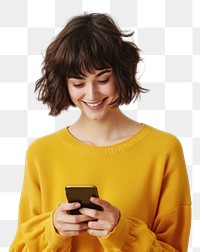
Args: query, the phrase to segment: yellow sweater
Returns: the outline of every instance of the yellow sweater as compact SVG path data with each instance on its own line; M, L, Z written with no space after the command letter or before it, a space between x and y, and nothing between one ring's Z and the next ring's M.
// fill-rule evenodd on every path
M144 124L139 133L121 143L108 146L93 146L82 143L72 136L66 128L37 140L31 144L27 151L25 175L19 210L19 223L17 232L10 251L50 252L55 251L69 251L88 252L93 251L98 252L102 251L111 252L125 251L129 252L180 251L187 251L191 218L191 204L188 180L181 144L173 135L160 131ZM106 238L98 238L85 233L76 237L64 238L55 232L52 222L52 214L56 207L66 200L64 187L68 184L93 184L97 186L101 198L108 201L119 209L121 213L120 221L112 232Z

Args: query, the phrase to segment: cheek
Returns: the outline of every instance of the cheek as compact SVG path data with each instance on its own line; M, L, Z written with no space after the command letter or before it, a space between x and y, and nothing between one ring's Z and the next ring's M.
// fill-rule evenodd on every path
M107 90L110 95L117 95L118 94L117 89L117 88L114 81L112 82L111 82L108 88L108 90Z
M67 85L68 92L70 97L72 101L77 99L79 95L78 96L78 92L69 85Z

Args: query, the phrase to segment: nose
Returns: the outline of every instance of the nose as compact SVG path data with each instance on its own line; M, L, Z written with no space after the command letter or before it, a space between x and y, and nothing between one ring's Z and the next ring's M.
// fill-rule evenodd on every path
M91 82L92 83L88 83L87 93L87 97L88 101L96 101L98 94L98 89L95 84Z

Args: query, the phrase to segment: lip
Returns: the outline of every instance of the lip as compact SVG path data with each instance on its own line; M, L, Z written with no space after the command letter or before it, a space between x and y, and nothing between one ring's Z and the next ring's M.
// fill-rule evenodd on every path
M97 102L91 102L93 103L82 101L87 107L88 108L92 110L96 110L100 108L104 105L105 101L107 98L107 97Z

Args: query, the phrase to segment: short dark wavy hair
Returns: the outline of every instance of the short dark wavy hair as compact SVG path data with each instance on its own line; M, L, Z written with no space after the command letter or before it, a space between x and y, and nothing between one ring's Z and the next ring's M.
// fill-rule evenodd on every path
M38 99L50 107L50 115L56 116L63 110L65 110L74 105L68 92L66 81L71 76L78 76L83 75L83 72L92 72L94 69L99 70L107 68L112 68L116 86L118 93L118 97L113 106L118 106L124 104L129 104L132 100L136 100L140 94L147 91L147 89L141 87L136 79L137 67L138 64L141 59L139 54L140 50L133 42L126 41L122 38L132 36L134 32L126 33L121 31L121 30L113 20L110 15L106 14L93 13L89 14L84 13L71 19L48 47L44 58L42 70L42 77L36 81L35 91L39 91L38 95Z

